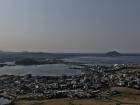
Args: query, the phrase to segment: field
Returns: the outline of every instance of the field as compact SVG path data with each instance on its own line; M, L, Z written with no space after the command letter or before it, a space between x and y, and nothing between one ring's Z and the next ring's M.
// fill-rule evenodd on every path
M123 104L126 105L132 105L136 103L139 103L139 104L135 104L138 105L140 105L140 96L140 90L138 90L127 88L119 87L116 87L112 88L112 90L116 90L120 92L121 94L121 95L113 97L110 98L112 99L103 99L105 100L101 99L103 100L95 99L80 99L76 100L75 98L75 100L69 99L65 98L67 99L59 99L43 100L38 101L36 100L23 100L21 99L16 101L15 105L116 105L117 103L121 103L123 105Z
M115 103L111 102L104 102L99 100L89 99L74 100L64 99L51 99L53 100L49 100L35 101L30 101L22 100L17 102L16 105L115 105Z
M121 102L128 103L140 103L140 90L133 89L129 88L121 87L115 87L113 88L112 89L112 90L116 90L120 92L121 94L122 95L118 96L112 98Z

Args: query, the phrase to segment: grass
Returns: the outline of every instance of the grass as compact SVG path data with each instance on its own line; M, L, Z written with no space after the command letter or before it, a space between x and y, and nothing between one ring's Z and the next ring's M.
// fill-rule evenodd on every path
M107 102L91 99L86 99L76 100L62 99L54 99L50 100L46 100L38 101L33 101L21 100L17 102L16 101L16 105L115 105L115 103L111 102Z
M118 100L122 102L131 102L140 103L140 90L133 89L125 87L115 87L111 89L114 90L121 92L120 93L122 94L119 96L117 96L112 99L114 99Z

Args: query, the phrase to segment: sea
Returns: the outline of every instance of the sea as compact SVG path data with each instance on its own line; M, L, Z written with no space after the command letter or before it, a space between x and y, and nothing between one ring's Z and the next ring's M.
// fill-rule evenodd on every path
M38 76L54 76L71 75L77 75L81 73L81 70L76 69L72 69L71 66L73 65L59 64L47 64L43 65L39 65L25 66L8 66L0 67L0 75L6 75L4 74L13 75L22 75L31 74L36 76L40 75ZM71 62L82 63L87 64L91 64L89 65L94 64L107 65L120 64L140 64L140 56L127 56L111 57L104 57L100 56L102 57L97 56L99 57L91 56L71 56L73 57L63 58L64 61Z

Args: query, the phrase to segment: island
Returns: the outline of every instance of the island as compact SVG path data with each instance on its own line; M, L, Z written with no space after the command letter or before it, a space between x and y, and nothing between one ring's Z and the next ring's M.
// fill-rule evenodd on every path
M107 56L121 56L121 53L120 53L116 51L111 51L105 54Z

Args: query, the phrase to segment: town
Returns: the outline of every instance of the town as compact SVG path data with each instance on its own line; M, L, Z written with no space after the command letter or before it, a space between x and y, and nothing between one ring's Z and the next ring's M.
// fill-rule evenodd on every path
M12 103L18 97L20 97L28 99L43 99L64 98L80 98L78 99L87 98L97 98L110 97L114 95L119 94L117 91L113 91L112 92L111 87L127 87L131 88L140 89L140 65L132 64L115 64L110 66L106 65L81 65L81 69L82 73L80 75L66 76L68 75L58 76L34 76L30 74L22 76L10 75L1 75L0 78L0 96L9 99Z

